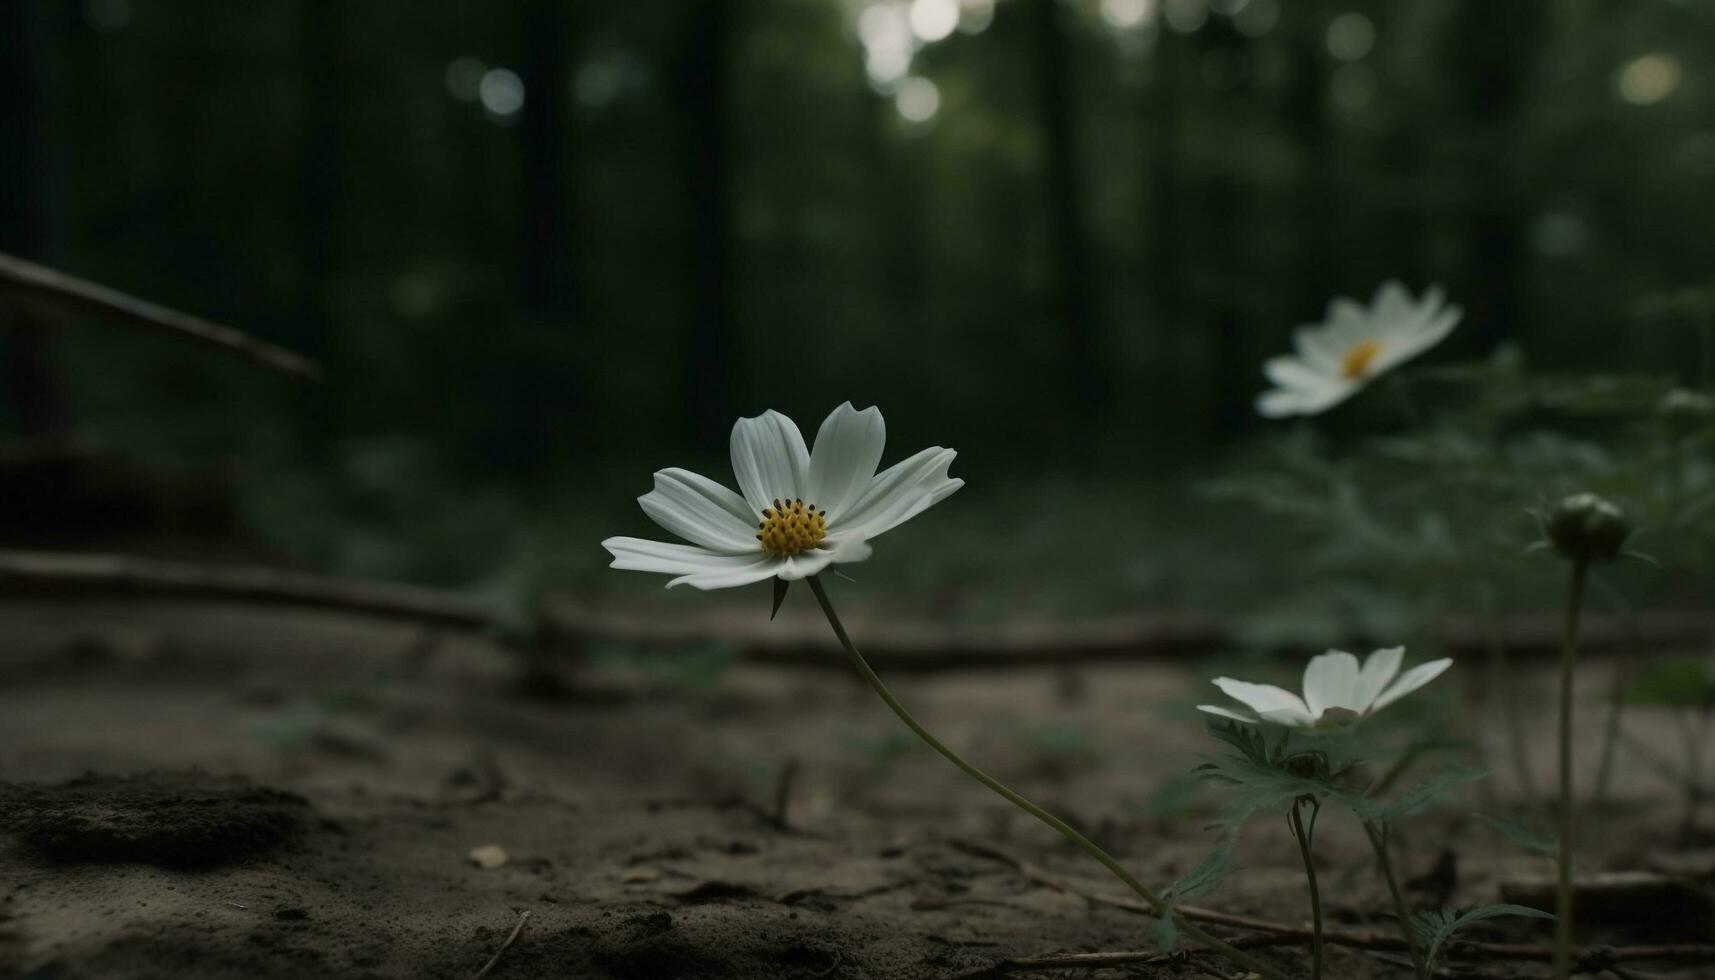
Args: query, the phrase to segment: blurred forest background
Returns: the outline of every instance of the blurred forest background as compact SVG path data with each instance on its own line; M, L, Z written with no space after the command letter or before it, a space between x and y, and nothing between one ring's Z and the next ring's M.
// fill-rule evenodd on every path
M657 466L691 465L723 480L731 420L775 406L809 430L840 400L882 405L890 426L889 460L929 443L957 446L970 488L928 523L946 561L925 565L915 546L876 561L909 586L982 573L1006 547L1036 556L1039 580L1090 568L1063 528L1097 510L1135 513L1134 549L1095 569L1131 593L1171 597L1175 562L1213 553L1178 508L1180 481L1267 431L1252 409L1261 364L1338 292L1367 298L1383 278L1443 284L1468 317L1437 360L1479 355L1512 341L1537 365L1693 373L1696 330L1637 310L1647 298L1705 283L1715 265L1714 4L1696 1L1244 0L526 0L508 3L170 0L11 0L0 8L0 249L246 330L320 360L326 379L301 385L164 342L96 325L4 330L4 428L11 446L61 441L229 493L238 536L272 555L324 571L460 585L502 579L521 563L599 588L658 589L648 576L601 575L600 536L651 530L632 502ZM12 544L48 537L36 513L5 521Z

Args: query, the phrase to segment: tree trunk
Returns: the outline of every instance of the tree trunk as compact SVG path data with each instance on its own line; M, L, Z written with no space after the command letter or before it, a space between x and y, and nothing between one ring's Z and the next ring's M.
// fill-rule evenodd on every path
M730 387L733 367L738 363L733 310L735 297L730 160L730 45L735 32L736 0L696 0L687 20L687 33L679 81L680 103L685 125L684 186L689 202L688 262L691 304L686 360L682 376L695 445L712 445L726 438L733 411Z
M573 5L563 0L529 0L523 14L524 46L522 73L526 95L522 121L524 192L523 290L527 304L542 315L561 316L571 311L577 292L571 235L573 224L570 209L574 174L567 93L570 74L568 48L572 40Z
M0 120L4 120L4 135L0 139L0 250L38 261L51 260L51 190L45 141L47 104L44 82L47 17L42 5L32 0L13 0L0 4ZM52 361L52 326L33 311L0 308L0 323L5 324L4 409L23 436L48 439L64 435L69 423L63 390Z
M1043 172L1057 273L1058 307L1067 346L1067 399L1073 415L1088 420L1098 417L1109 401L1108 377L1099 365L1106 364L1106 353L1099 332L1093 250L1078 191L1082 173L1071 93L1067 35L1059 16L1059 0L1031 0L1035 20L1033 32L1037 66L1037 108L1044 147Z
M1525 258L1524 226L1530 215L1517 172L1524 90L1535 68L1541 37L1547 26L1541 5L1465 0L1457 10L1446 43L1464 144L1470 147L1461 181L1469 194L1465 211L1467 245L1465 287L1472 316L1460 333L1487 348L1505 337L1524 342L1523 324L1519 321L1522 268Z

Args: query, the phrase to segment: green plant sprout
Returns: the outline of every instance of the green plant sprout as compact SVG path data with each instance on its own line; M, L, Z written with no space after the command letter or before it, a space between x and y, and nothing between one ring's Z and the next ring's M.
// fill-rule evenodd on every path
M1255 813L1284 809L1306 873L1312 923L1312 978L1323 976L1323 906L1313 850L1315 830L1324 802L1336 802L1356 815L1375 851L1378 872L1387 886L1406 946L1422 975L1423 956L1388 848L1391 820L1420 810L1448 788L1481 777L1481 771L1458 766L1444 768L1414 788L1387 802L1378 798L1419 751L1411 748L1385 773L1359 788L1374 750L1358 736L1361 722L1436 678L1452 664L1446 659L1425 663L1400 674L1403 647L1374 651L1362 666L1350 653L1335 650L1312 658L1305 671L1303 697L1275 686L1216 677L1215 685L1251 710L1242 712L1216 705L1198 707L1223 721L1209 723L1209 732L1238 751L1193 770L1204 778L1228 787L1231 798L1220 823L1229 841Z

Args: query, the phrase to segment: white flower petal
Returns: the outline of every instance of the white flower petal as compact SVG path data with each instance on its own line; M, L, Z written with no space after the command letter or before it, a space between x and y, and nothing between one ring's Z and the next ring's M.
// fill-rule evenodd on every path
M837 551L830 549L818 548L789 557L784 560L784 566L779 573L780 578L790 581L798 580L817 574L836 561Z
M1262 367L1266 377L1277 386L1289 388L1319 388L1326 384L1328 373L1317 370L1303 360L1288 356L1280 356L1268 359Z
M1261 720L1285 726L1315 730L1315 719L1307 713L1291 708L1286 708L1261 713Z
M1260 721L1259 717L1253 714L1237 712L1224 707L1212 705L1197 705L1198 709L1204 712L1243 722L1254 723Z
M907 520L950 495L963 485L962 479L948 478L946 472L957 455L954 450L931 446L877 475L862 496L848 508L846 515L834 514L829 528L842 534L857 533L871 539Z
M757 555L731 567L683 575L668 582L669 588L683 584L701 590L709 590L742 586L781 575L785 567L785 560L769 555Z
M1333 342L1326 328L1320 325L1298 327L1294 333L1294 346L1301 360L1323 375L1338 374L1345 348Z
M1377 711L1391 704L1433 680L1448 668L1453 662L1450 657L1421 664L1405 672L1377 698L1370 710Z
M755 555L742 556L719 554L697 546L628 537L610 537L601 544L613 557L611 568L681 575L730 570L754 561Z
M1285 711L1302 718L1307 724L1311 717L1304 702L1298 695L1273 685L1251 683L1223 677L1218 677L1212 682L1226 694L1262 715Z
M1319 718L1325 710L1331 707L1353 709L1354 693L1360 670L1356 657L1344 651L1330 651L1311 659L1305 670L1303 679L1304 701L1312 718Z
M1361 713L1369 711L1376 699L1397 674L1406 648L1402 646L1376 650L1366 659L1356 683L1351 708Z
M1391 327L1412 318L1415 311L1414 305L1404 287L1398 280L1391 279L1382 283L1378 288L1369 308L1369 316L1380 321L1386 327Z
M722 553L755 555L760 549L755 539L754 519L745 500L730 490L713 481L687 470L672 468L656 472L654 490L640 497L639 504L648 516L663 528L690 542Z
M848 401L834 410L821 425L811 452L807 484L802 497L835 519L867 489L876 472L885 444L885 424L881 413L873 406L860 412Z
M838 563L849 563L867 560L871 555L873 550L861 533L853 532L839 536L830 535L824 542L823 547L831 549L834 553L833 562Z
M755 418L742 418L734 425L731 441L731 457L735 476L745 499L758 516L763 509L771 506L774 498L800 498L804 496L809 466L809 455L797 426L783 414L770 410Z

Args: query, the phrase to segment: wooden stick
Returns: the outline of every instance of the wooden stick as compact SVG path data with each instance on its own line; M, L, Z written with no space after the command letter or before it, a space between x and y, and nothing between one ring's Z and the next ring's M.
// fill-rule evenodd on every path
M223 326L0 252L0 295L62 312L93 315L232 354L289 376L312 380L321 377L321 369L315 362L291 351L255 339L235 329Z
M504 953L516 942L531 914L528 909L520 912L518 921L511 933L499 948L481 969L473 975L472 980L481 980L488 975L498 963Z

